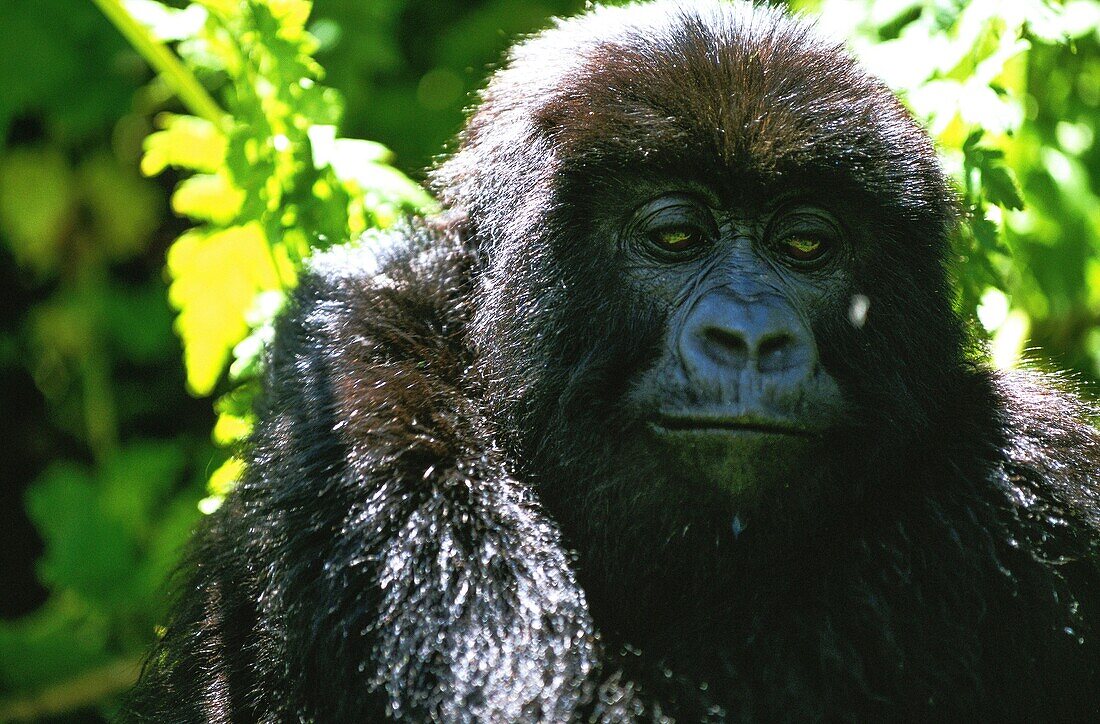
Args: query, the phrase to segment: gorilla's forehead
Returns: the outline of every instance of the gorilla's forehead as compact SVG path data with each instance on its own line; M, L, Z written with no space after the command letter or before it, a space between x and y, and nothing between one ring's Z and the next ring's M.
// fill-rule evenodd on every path
M941 170L935 162L929 139L888 89L860 68L843 48L818 36L809 23L768 7L703 0L699 2L660 2L601 9L582 17L563 21L515 49L510 62L487 89L483 109L471 122L471 135L483 135L517 112L526 114L533 132L544 137L570 170L691 176L720 190L815 179L854 186L880 198L885 206L928 220L930 211L946 205L949 195Z
M859 185L882 191L890 182L875 172L927 156L928 140L889 91L861 70L841 48L816 36L810 26L769 8L721 4L667 5L662 3L639 15L644 24L634 22L628 9L618 14L624 21L620 28L608 23L606 39L596 42L579 57L575 72L562 80L558 91L540 110L538 118L556 131L560 140L584 160L595 150L611 161L663 165L670 171L692 169L735 189L749 178L765 181L810 173L828 175L842 168ZM905 192L912 192L912 181L938 184L938 169L916 169Z

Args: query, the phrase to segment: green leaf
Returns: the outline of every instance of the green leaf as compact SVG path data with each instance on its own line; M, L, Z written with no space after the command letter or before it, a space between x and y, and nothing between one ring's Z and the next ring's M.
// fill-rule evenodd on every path
M971 156L986 133L982 127L976 127L967 136L962 145L962 150L967 157Z
M88 600L107 603L125 600L130 594L130 575L139 558L136 543L122 520L104 507L95 480L86 470L71 464L59 463L51 467L27 491L27 510L46 543L46 552L38 562L39 576L52 588L73 590Z
M1007 249L1003 246L998 225L983 215L971 215L969 222L969 226L980 249L987 253L1007 253Z
M87 204L96 233L113 260L122 261L132 258L144 251L158 225L163 204L163 197L157 185L138 175L132 167L125 167L112 155L99 152L80 165L78 172L81 193Z
M112 285L104 298L105 309L101 319L111 347L120 357L132 363L148 364L166 361L178 348L171 332L172 312L164 296L164 289L158 280L152 280L141 286L131 285Z
M53 272L59 261L63 233L75 210L76 192L73 175L66 160L58 149L12 149L0 161L0 238L6 239L17 261L41 273Z
M1009 168L1003 165L993 165L983 169L982 176L983 189L986 196L991 202L1008 209L1018 210L1024 208L1024 202L1018 185Z
M92 613L75 596L56 596L30 615L15 621L0 621L0 690L13 691L37 689L43 685L84 671L107 660L112 626L109 617Z
M178 483L186 462L185 451L180 442L171 440L145 440L132 442L105 462L98 474L102 510L105 515L125 526L130 537L137 542L150 534L153 522L157 519L161 504Z

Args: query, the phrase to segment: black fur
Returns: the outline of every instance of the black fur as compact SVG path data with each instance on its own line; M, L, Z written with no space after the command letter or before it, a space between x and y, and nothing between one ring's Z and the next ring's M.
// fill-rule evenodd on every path
M195 536L174 613L123 718L154 721L373 721L389 716L413 721L718 720L1094 720L1100 718L1100 581L1096 553L1100 515L1100 439L1083 404L1048 378L988 371L952 309L946 261L953 200L928 139L886 89L804 25L772 10L721 4L660 4L593 11L521 44L489 85L454 154L433 177L447 210L396 235L318 256L279 326L246 478ZM609 228L625 193L668 177L709 187L731 206L749 206L783 188L817 189L857 228L848 286L812 321L821 356L850 405L816 468L749 506L705 486L671 485L644 462L636 419L619 403L635 376L653 363L666 320L656 305L625 290ZM847 300L857 293L870 301L866 325L852 325Z

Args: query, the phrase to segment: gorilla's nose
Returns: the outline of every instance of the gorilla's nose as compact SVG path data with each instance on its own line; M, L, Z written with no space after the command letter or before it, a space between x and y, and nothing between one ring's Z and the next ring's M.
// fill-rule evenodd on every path
M711 293L699 301L686 320L681 340L681 353L685 363L693 373L720 383L728 377L739 379L745 371L766 376L785 376L800 377L812 369L814 362L814 347L809 330L786 301L771 295L754 297L746 300L719 293Z

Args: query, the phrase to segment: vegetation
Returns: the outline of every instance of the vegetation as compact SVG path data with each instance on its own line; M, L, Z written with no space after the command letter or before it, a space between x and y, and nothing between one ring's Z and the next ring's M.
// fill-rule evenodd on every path
M446 2L442 0L207 0L198 2L40 0L33 14L1 4L0 131L0 405L10 424L0 440L13 484L0 487L0 527L13 532L0 557L9 580L0 592L0 719L106 715L131 679L164 609L163 582L194 520L217 504L238 473L232 446L246 435L269 324L310 250L368 234L434 202L404 174L415 178L461 124L463 105L512 37L544 25L548 16L581 10L580 0ZM957 182L966 214L958 242L959 308L988 334L996 363L1008 367L1026 359L1073 371L1083 384L1100 380L1100 10L1092 0L1003 2L947 0L794 0L795 7L817 13L927 121Z

